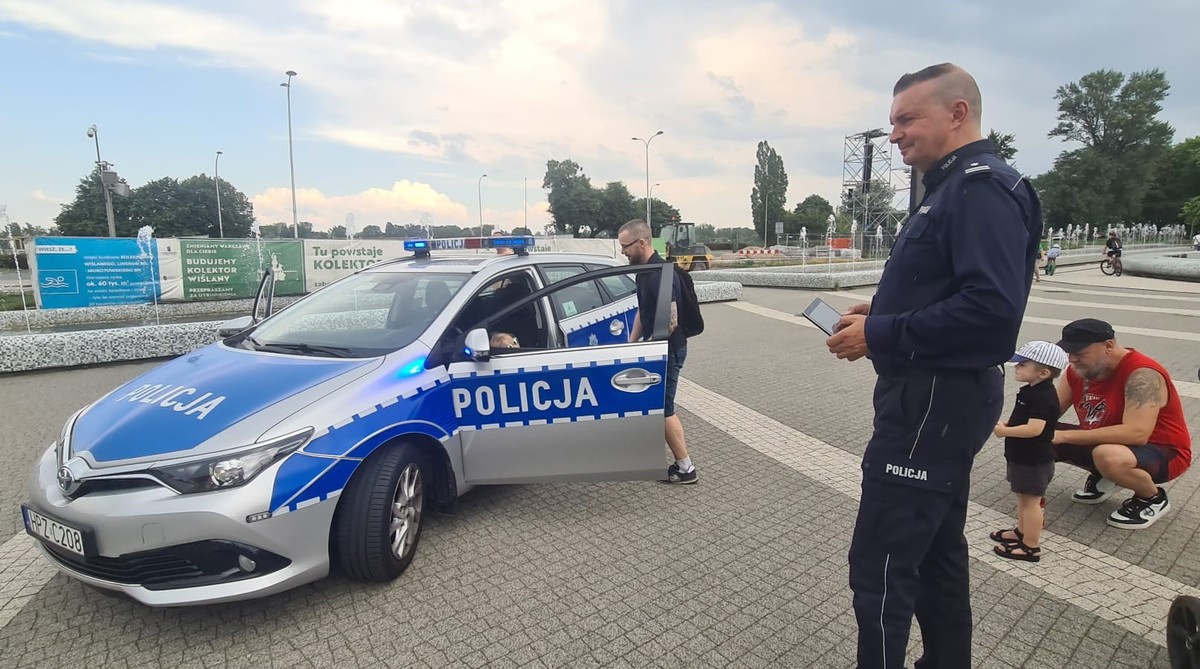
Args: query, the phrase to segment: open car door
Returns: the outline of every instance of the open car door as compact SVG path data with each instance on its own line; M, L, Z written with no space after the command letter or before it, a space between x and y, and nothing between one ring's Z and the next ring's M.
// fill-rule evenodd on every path
M445 342L444 355L449 356L452 409L460 429L464 478L472 484L649 479L662 478L665 466L664 413L668 325L673 267L670 263L595 269L550 285L517 302L472 329ZM549 306L557 291L569 290L580 283L619 274L642 275L641 281L660 281L655 335L647 341L589 345L587 340L568 345L566 336ZM490 350L488 326L533 303L548 316L540 321L553 329L544 348Z

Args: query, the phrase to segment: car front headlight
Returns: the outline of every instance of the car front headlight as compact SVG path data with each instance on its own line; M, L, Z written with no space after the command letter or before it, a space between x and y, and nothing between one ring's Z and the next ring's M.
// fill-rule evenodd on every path
M148 472L176 491L184 494L213 491L241 486L247 483L272 464L302 447L312 436L314 429L311 427L264 442L257 443L243 451L191 462L154 468Z

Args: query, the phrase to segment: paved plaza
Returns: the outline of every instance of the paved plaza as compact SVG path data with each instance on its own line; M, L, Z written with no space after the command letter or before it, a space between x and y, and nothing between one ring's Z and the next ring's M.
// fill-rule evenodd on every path
M264 600L186 609L155 609L99 594L54 571L20 528L19 512L30 465L76 408L156 364L144 363L0 376L0 519L0 668L15 667L476 667L853 667L855 629L846 557L859 495L859 460L870 432L873 373L868 360L849 364L829 356L819 332L795 316L818 294L840 309L871 295L872 287L835 292L747 288L741 302L705 305L706 332L691 342L677 403L701 477L700 485L676 487L650 482L505 486L478 489L461 498L454 516L431 517L412 568L390 585L363 585L338 576ZM1013 497L1005 481L1002 442L991 439L976 462L968 521L976 667L1168 668L1164 629L1168 603L1178 594L1200 595L1200 466L1170 485L1171 513L1146 531L1112 529L1104 521L1128 493L1094 506L1073 505L1069 495L1084 481L1082 472L1061 464L1047 496L1045 558L1039 564L1011 563L992 556L987 531L1012 523ZM1157 358L1176 379L1193 432L1200 423L1200 285L1104 275L1090 266L1064 269L1035 285L1020 338L1056 340L1063 323L1089 315L1113 322L1120 342ZM1009 377L1006 416L1018 385ZM915 627L909 656L917 656L920 637Z

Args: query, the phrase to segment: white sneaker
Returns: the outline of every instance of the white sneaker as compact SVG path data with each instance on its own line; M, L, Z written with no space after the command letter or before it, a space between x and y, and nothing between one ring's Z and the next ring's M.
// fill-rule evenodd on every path
M1101 503L1114 494L1118 487L1113 481L1104 478L1098 474L1090 474L1087 479L1083 488L1075 492L1072 496L1072 500L1078 503L1093 505Z
M1110 526L1131 530L1144 529L1150 526L1167 513L1170 507L1165 491L1159 486L1157 495L1150 499L1144 499L1135 495L1123 503L1121 507L1112 513L1107 521Z

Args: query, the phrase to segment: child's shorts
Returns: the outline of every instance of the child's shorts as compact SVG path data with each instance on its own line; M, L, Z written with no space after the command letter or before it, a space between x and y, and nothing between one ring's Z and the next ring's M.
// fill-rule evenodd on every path
M1056 464L1052 461L1035 465L1007 462L1007 470L1006 479L1010 482L1012 492L1027 495L1044 496L1050 482L1054 475Z

